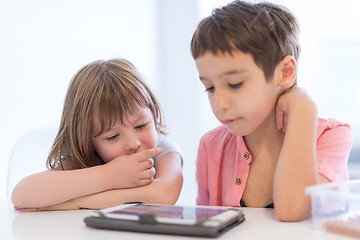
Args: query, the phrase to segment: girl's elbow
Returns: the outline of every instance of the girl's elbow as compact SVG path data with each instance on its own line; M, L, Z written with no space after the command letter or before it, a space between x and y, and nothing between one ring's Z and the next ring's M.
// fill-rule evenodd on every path
M171 194L164 199L165 200L164 204L169 205L175 205L176 201L177 202L178 199L179 198L174 195L171 195Z
M11 195L11 201L13 205L17 208L24 208L25 206L25 197L20 192L15 189L14 190Z
M161 197L163 197L164 203L162 204L174 205L177 201L180 195L183 183L183 176L181 175L177 177L176 181L166 184L166 188L165 186L163 193L164 192Z

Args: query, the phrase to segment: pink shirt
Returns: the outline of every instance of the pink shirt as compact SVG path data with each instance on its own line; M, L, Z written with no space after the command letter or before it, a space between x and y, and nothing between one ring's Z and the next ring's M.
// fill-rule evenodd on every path
M247 149L242 136L233 135L225 126L220 126L207 133L201 138L198 153L196 174L198 185L197 205L235 206L240 206L240 202L247 180L252 159L250 152ZM351 129L349 125L337 121L333 119L324 120L319 118L317 132L317 162L318 172L325 176L331 181L346 181L349 179L348 174L347 162L352 143Z

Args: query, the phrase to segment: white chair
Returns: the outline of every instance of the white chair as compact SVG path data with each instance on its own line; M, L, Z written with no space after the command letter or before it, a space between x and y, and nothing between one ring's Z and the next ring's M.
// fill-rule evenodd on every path
M351 150L348 163L349 170L349 174L350 180L355 180L360 179L360 146L353 146L353 147Z
M41 129L36 129L29 132L20 137L16 142L12 150L8 166L7 179L7 197L9 204L11 197L11 193L16 184L23 178L31 174L42 171L46 171L46 161L57 132L57 128L45 128Z

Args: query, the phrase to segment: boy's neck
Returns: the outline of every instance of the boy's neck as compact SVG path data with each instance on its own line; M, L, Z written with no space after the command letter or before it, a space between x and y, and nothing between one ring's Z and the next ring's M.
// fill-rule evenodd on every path
M246 136L244 136L244 140L247 147L251 154L255 154L261 148L265 146L267 146L275 149L279 147L281 147L284 136L284 133L276 128L275 109L274 109L258 128L253 132L250 134Z

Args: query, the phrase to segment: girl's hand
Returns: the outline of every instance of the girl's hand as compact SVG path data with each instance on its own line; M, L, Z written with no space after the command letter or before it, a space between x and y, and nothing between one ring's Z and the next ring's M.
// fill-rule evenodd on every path
M310 106L316 107L315 104L305 90L301 88L295 86L286 90L284 93L279 96L276 107L276 123L277 129L282 130L280 131L286 132L288 121L290 111L301 111L300 108Z
M148 149L131 155L124 155L116 157L116 158L104 165L106 169L105 172L105 177L108 185L108 189L131 188L142 186L146 185L151 183L155 174L154 162L151 157L158 155L163 151L159 148L152 149Z

